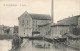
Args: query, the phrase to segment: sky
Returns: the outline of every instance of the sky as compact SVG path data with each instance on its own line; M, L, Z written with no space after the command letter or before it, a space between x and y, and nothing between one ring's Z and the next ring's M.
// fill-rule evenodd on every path
M51 0L0 0L0 25L2 25L2 24L7 26L11 26L18 25L18 17L23 13L26 11L29 13L45 14L51 15ZM60 20L68 17L74 15L72 16L79 15L80 15L80 0L53 0L53 12L54 22L56 22Z

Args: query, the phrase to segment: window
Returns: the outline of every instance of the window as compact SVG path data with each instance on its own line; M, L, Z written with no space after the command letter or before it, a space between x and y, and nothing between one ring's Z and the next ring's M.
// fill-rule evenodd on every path
M24 20L22 20L22 23L24 23Z
M25 33L24 34L25 36Z
M28 14L24 15L27 16L27 15Z
M29 23L29 21L27 21L27 26Z
M21 25L24 26L24 24Z
M37 32L37 27L36 30Z

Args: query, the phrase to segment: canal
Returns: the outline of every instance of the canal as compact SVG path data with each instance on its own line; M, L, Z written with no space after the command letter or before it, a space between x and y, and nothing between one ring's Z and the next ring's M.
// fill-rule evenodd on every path
M21 47L13 51L80 51L80 50L73 48L67 46L61 43L52 43L54 44L41 40L33 40L23 39L23 44L22 42Z
M8 50L12 49L12 39L2 39L4 40L0 40L0 51L10 51Z

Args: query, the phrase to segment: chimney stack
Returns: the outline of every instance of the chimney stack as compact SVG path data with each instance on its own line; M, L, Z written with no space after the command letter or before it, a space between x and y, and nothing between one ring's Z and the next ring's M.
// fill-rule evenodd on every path
M53 13L54 15L53 10L53 0L51 0L51 11L52 23L54 23L54 20Z

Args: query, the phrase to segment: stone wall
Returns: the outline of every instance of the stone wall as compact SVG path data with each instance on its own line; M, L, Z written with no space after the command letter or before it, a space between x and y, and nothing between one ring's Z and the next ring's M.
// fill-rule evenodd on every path
M80 29L80 16L78 19L78 26Z
M69 33L69 26L53 26L55 27L51 27L51 33L53 37L53 38L57 37L61 37L59 36L66 34L64 33Z
M80 39L72 40L73 39L68 39L66 44L71 47L75 48L80 49Z
M44 25L46 26L42 25L43 26L39 27L39 31L41 36L50 38L51 35L50 24L48 25Z
M28 36L32 36L32 19L28 14L28 13L20 17L19 18L19 36L22 37Z

